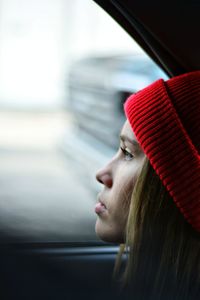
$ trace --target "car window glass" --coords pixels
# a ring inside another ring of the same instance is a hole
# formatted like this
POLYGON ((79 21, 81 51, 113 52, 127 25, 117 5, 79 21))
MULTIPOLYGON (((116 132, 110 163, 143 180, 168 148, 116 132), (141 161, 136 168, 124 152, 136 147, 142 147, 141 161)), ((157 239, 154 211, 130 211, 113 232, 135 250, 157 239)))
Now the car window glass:
POLYGON ((94 230, 95 218, 94 208, 97 193, 102 189, 95 179, 95 172, 109 160, 117 149, 119 131, 124 121, 123 104, 128 95, 140 89, 155 79, 166 76, 145 54, 135 42, 102 10, 90 0, 65 1, 61 0, 2 0, 0 4, 1 17, 0 24, 0 160, 0 231, 12 240, 41 241, 92 241, 97 240, 94 230))

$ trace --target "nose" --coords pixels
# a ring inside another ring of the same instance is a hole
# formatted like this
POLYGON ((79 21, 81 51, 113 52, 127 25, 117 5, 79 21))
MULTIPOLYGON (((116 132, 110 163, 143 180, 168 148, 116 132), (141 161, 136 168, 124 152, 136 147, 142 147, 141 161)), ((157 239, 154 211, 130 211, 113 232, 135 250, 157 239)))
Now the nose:
POLYGON ((109 188, 111 188, 113 184, 113 182, 111 170, 110 171, 108 164, 107 166, 101 169, 96 173, 96 177, 97 181, 109 188))

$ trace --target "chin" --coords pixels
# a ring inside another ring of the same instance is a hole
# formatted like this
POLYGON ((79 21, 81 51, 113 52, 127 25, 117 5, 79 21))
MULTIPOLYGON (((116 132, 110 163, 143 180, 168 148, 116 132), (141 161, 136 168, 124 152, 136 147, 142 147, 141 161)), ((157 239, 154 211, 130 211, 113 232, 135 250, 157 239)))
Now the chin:
POLYGON ((97 236, 103 241, 105 242, 119 244, 124 243, 124 239, 123 234, 121 234, 114 232, 114 230, 107 229, 102 226, 99 224, 98 219, 95 226, 95 231, 97 236))

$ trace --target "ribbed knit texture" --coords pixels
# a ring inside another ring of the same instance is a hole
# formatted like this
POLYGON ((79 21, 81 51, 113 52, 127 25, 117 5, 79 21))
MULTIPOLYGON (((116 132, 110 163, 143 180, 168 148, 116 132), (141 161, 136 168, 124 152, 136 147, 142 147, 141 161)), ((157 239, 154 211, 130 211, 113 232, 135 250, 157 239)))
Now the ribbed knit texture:
POLYGON ((161 78, 149 86, 128 98, 124 105, 126 116, 139 142, 150 162, 179 209, 186 219, 196 230, 200 232, 200 70, 175 77, 165 82, 161 78))

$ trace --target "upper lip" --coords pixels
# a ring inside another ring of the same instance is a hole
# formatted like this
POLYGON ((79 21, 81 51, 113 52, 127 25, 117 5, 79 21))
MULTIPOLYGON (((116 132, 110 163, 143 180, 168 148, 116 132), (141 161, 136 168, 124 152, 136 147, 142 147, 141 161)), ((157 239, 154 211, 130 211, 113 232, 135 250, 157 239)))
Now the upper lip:
POLYGON ((104 202, 104 200, 103 202, 100 196, 98 198, 98 202, 102 203, 101 204, 105 206, 106 209, 106 206, 104 202))

